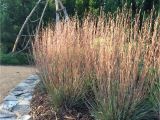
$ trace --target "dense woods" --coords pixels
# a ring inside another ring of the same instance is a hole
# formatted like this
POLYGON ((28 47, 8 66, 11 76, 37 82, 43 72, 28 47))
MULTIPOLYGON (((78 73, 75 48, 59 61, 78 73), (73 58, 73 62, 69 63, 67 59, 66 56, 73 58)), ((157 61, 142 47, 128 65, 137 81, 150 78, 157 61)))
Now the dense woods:
MULTIPOLYGON (((34 6, 37 1, 38 0, 13 0, 15 1, 7 0, 1 0, 1 5, 0 10, 1 12, 0 17, 1 37, 1 49, 4 53, 8 53, 10 52, 12 48, 17 35, 24 21, 34 6)), ((85 13, 89 12, 94 14, 95 15, 99 15, 100 11, 105 11, 105 13, 112 12, 112 13, 116 11, 118 9, 116 8, 121 8, 125 5, 128 8, 132 8, 133 14, 138 10, 141 9, 142 14, 144 12, 149 13, 152 8, 154 7, 158 14, 160 4, 160 0, 62 0, 63 3, 66 8, 69 15, 70 16, 78 15, 80 19, 84 16, 85 13)), ((32 34, 36 27, 41 14, 45 4, 46 0, 43 0, 38 7, 36 11, 31 18, 23 32, 24 35, 32 35, 32 34)), ((46 11, 43 19, 43 23, 46 24, 49 22, 54 22, 55 20, 55 7, 54 0, 49 0, 49 4, 46 11)), ((23 36, 21 41, 18 45, 18 50, 21 50, 27 43, 28 37, 23 36)))

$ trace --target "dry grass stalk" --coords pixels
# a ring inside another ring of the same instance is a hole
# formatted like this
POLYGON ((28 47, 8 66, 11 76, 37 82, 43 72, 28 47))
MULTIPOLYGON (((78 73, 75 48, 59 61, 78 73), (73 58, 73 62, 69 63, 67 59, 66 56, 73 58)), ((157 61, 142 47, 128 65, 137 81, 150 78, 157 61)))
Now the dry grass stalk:
POLYGON ((68 21, 67 23, 63 22, 59 23, 60 28, 54 31, 54 27, 51 25, 43 30, 38 40, 34 45, 34 52, 36 64, 47 87, 56 88, 56 89, 63 88, 64 94, 75 99, 85 93, 84 91, 85 81, 92 78, 96 85, 93 85, 93 89, 97 100, 103 100, 103 103, 108 110, 108 116, 112 117, 121 113, 122 119, 127 119, 135 109, 136 104, 144 99, 148 93, 149 89, 153 86, 160 73, 159 65, 160 67, 160 17, 155 18, 154 23, 154 28, 152 28, 151 20, 152 18, 144 20, 140 31, 139 26, 140 22, 139 19, 139 15, 136 16, 133 25, 130 13, 123 12, 115 15, 109 15, 107 19, 100 17, 96 20, 91 17, 88 17, 84 20, 82 25, 74 18, 68 21), (127 109, 127 114, 122 111, 127 109), (151 74, 154 70, 156 74, 151 74))

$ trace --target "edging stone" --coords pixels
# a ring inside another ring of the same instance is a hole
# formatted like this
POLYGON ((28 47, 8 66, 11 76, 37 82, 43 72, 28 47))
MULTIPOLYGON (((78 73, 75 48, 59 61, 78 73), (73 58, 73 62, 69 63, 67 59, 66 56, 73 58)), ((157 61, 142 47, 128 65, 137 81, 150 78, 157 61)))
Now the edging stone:
POLYGON ((0 120, 31 120, 31 116, 29 115, 30 109, 31 111, 30 104, 32 97, 34 89, 38 82, 40 81, 38 76, 36 75, 32 75, 30 76, 19 84, 13 89, 10 91, 9 95, 5 97, 2 103, 1 105, 0 103, 0 120))

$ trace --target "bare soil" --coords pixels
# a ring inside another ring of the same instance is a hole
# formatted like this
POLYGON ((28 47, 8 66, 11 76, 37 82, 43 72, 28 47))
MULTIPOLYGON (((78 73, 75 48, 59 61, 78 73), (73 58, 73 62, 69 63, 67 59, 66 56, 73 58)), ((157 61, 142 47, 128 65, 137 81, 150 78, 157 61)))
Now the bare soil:
POLYGON ((11 89, 12 89, 19 83, 23 80, 27 78, 30 75, 35 73, 35 71, 34 67, 30 66, 4 66, 0 65, 0 104, 6 95, 7 97, 7 95, 11 89))

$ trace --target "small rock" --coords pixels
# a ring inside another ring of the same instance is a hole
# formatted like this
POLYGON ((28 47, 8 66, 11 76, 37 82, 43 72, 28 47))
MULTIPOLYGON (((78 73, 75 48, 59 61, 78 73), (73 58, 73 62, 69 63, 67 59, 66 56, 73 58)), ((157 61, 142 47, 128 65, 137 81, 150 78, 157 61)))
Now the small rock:
POLYGON ((32 98, 32 93, 25 93, 20 96, 20 100, 25 100, 30 101, 32 98))
POLYGON ((29 105, 18 105, 13 108, 13 112, 22 116, 23 115, 25 115, 29 113, 30 111, 31 110, 29 105))
POLYGON ((4 101, 17 101, 17 97, 12 94, 8 95, 7 97, 5 97, 4 101))
POLYGON ((23 82, 17 85, 19 86, 16 87, 22 87, 25 88, 30 86, 27 84, 27 83, 23 82))
POLYGON ((31 93, 35 90, 31 87, 29 89, 28 87, 25 91, 24 89, 24 93, 31 93))
POLYGON ((12 118, 6 118, 0 119, 1 120, 18 120, 14 117, 10 117, 12 118))
POLYGON ((15 96, 19 96, 23 94, 25 92, 21 91, 12 91, 11 93, 15 95, 15 96))
POLYGON ((18 86, 12 91, 21 91, 25 90, 27 86, 23 87, 25 86, 18 86))
POLYGON ((19 100, 19 105, 30 105, 30 101, 26 100, 19 100))
POLYGON ((40 78, 36 75, 32 75, 27 78, 29 81, 29 79, 32 80, 36 80, 40 78))
POLYGON ((78 113, 77 118, 77 119, 81 119, 83 117, 81 113, 78 113))
POLYGON ((31 88, 27 88, 27 89, 20 91, 12 91, 12 95, 13 94, 18 97, 18 96, 22 96, 20 95, 24 94, 33 92, 33 89, 31 88))
POLYGON ((15 116, 17 115, 13 113, 6 110, 4 110, 0 109, 0 120, 15 120, 17 116, 15 116))
POLYGON ((29 115, 26 115, 22 116, 16 119, 19 120, 30 120, 31 118, 31 116, 29 115))
POLYGON ((5 101, 0 105, 0 109, 8 110, 11 111, 15 105, 16 106, 18 103, 18 101, 5 101))
POLYGON ((28 84, 32 84, 36 81, 32 79, 28 79, 24 81, 24 82, 28 84))

